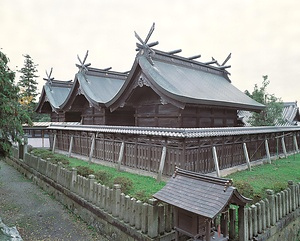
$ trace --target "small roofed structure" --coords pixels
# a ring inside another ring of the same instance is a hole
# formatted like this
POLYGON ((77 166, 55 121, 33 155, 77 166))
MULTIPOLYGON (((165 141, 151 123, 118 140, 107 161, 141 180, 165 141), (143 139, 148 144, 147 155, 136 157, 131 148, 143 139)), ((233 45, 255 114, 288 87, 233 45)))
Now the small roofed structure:
POLYGON ((174 226, 177 234, 175 239, 178 240, 179 232, 196 240, 210 241, 211 240, 227 240, 228 233, 227 229, 228 215, 228 209, 230 204, 234 204, 243 207, 252 200, 247 198, 246 198, 240 194, 236 188, 232 186, 232 181, 227 179, 214 177, 201 174, 176 168, 175 172, 166 185, 161 190, 154 194, 154 198, 174 206, 174 226), (219 214, 225 215, 223 221, 223 234, 215 232, 213 228, 214 220, 219 214))

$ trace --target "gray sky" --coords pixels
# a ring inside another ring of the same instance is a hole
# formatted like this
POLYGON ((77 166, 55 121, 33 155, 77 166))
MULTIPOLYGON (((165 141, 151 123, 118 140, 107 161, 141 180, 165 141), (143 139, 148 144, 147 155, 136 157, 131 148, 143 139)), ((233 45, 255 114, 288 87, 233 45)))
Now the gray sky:
POLYGON ((242 91, 247 89, 251 91, 256 83, 260 85, 262 81, 262 75, 268 75, 271 82, 268 88, 268 92, 282 98, 283 101, 291 101, 300 100, 300 0, 212 0, 208 1, 200 0, 154 0, 150 1, 138 0, 32 0, 0 0, 0 48, 10 59, 10 67, 15 70, 23 66, 23 54, 29 54, 38 65, 39 89, 44 83, 45 71, 53 67, 53 77, 62 80, 68 80, 73 79, 76 72, 77 54, 82 58, 89 49, 88 63, 97 68, 113 67, 114 71, 126 71, 131 68, 136 54, 135 49, 136 40, 134 36, 134 30, 144 39, 154 21, 156 26, 150 41, 159 41, 159 45, 154 48, 161 50, 168 51, 180 48, 183 50, 179 55, 187 57, 198 54, 203 56, 198 60, 205 62, 210 61, 212 56, 222 63, 229 53, 233 54, 228 63, 232 66, 229 70, 233 84, 242 91))

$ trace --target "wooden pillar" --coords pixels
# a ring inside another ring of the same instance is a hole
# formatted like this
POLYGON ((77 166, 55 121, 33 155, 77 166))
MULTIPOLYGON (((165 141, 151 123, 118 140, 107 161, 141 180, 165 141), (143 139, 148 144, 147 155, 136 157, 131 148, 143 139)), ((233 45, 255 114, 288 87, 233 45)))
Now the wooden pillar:
POLYGON ((210 219, 206 219, 206 227, 205 234, 206 232, 205 237, 206 235, 205 240, 206 241, 211 241, 210 233, 211 231, 211 220, 210 219))
POLYGON ((268 141, 266 138, 265 142, 266 156, 267 154, 268 163, 271 164, 271 160, 269 148, 268 141))
POLYGON ((68 157, 71 157, 72 149, 73 147, 74 137, 75 136, 71 135, 70 144, 69 148, 68 157))
POLYGON ((236 223, 236 209, 234 208, 230 208, 229 211, 229 220, 230 218, 229 227, 229 239, 231 240, 235 240, 236 238, 236 227, 235 229, 236 223))
POLYGON ((243 143, 243 148, 246 161, 248 168, 249 171, 251 171, 251 166, 249 157, 246 144, 247 143, 243 143))
POLYGON ((117 170, 120 171, 121 169, 121 165, 124 154, 124 151, 125 143, 126 142, 122 141, 119 154, 117 165, 117 170))
POLYGON ((93 134, 91 142, 91 147, 89 155, 89 162, 91 163, 94 150, 95 144, 95 134, 93 134))
POLYGON ((55 149, 56 143, 57 135, 55 132, 54 136, 52 149, 52 153, 55 153, 55 149))
POLYGON ((285 143, 284 137, 282 137, 281 140, 282 147, 284 156, 285 156, 286 159, 287 157, 287 153, 285 143))
POLYGON ((217 154, 215 145, 214 147, 213 145, 212 149, 214 162, 216 171, 217 177, 220 177, 220 172, 219 167, 217 154))
POLYGON ((297 140, 297 138, 295 134, 293 135, 293 139, 295 150, 295 152, 298 153, 299 151, 297 140))
POLYGON ((160 182, 162 178, 162 174, 165 162, 166 156, 166 146, 163 146, 162 153, 161 157, 160 164, 157 177, 157 181, 160 182))

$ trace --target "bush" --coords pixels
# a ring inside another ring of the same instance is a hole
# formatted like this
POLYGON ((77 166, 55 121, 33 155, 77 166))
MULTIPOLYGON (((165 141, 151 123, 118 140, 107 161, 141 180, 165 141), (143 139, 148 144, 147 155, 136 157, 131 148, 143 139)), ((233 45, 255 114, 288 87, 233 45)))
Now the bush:
POLYGON ((249 198, 253 199, 254 195, 254 190, 252 186, 248 183, 244 181, 234 181, 233 186, 236 187, 239 192, 239 193, 248 198, 249 198))
POLYGON ((113 176, 112 174, 103 170, 99 170, 94 173, 95 177, 95 179, 99 181, 102 184, 108 186, 110 186, 110 182, 113 176))
POLYGON ((271 189, 274 190, 274 193, 277 193, 282 191, 286 189, 287 188, 287 184, 285 183, 280 182, 276 182, 271 189))
POLYGON ((78 166, 76 167, 77 171, 77 174, 83 176, 83 177, 87 177, 92 174, 94 174, 94 170, 93 170, 86 166, 78 166))
POLYGON ((150 196, 146 194, 145 190, 141 190, 137 192, 136 192, 134 196, 135 196, 135 198, 141 201, 146 202, 151 198, 150 196))
POLYGON ((50 158, 50 160, 51 162, 56 164, 60 162, 64 165, 69 165, 69 161, 67 157, 63 155, 55 154, 50 158))
POLYGON ((121 192, 125 193, 125 194, 129 192, 132 189, 133 185, 133 181, 126 177, 117 177, 115 178, 113 183, 116 184, 120 184, 121 186, 121 192))

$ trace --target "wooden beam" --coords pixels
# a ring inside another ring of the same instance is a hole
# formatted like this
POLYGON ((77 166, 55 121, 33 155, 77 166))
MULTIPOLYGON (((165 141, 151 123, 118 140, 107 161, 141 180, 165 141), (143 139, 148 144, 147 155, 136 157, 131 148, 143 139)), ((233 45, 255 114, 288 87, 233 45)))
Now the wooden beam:
POLYGON ((162 178, 162 174, 165 163, 166 155, 166 146, 163 146, 162 153, 161 157, 160 164, 157 177, 157 181, 160 182, 162 178))
POLYGON ((54 135, 52 150, 52 153, 55 153, 55 148, 57 136, 56 132, 54 135))
POLYGON ((71 156, 73 145, 74 137, 75 136, 71 135, 70 144, 69 148, 68 157, 72 157, 71 156))
POLYGON ((219 168, 218 159, 217 155, 216 148, 214 145, 212 148, 213 153, 213 157, 216 171, 217 177, 220 177, 220 172, 219 168))
POLYGON ((271 160, 269 148, 268 141, 266 138, 265 142, 266 156, 267 154, 268 163, 271 164, 271 160))
POLYGON ((246 159, 247 167, 248 165, 248 170, 251 171, 251 166, 249 157, 247 149, 246 143, 243 143, 243 147, 244 153, 246 159))
POLYGON ((124 151, 125 143, 126 142, 122 141, 119 154, 117 165, 117 170, 120 171, 121 169, 121 163, 124 155, 124 151))
POLYGON ((95 144, 95 134, 93 134, 91 142, 91 146, 89 156, 89 162, 91 163, 92 162, 92 158, 94 150, 95 144))

